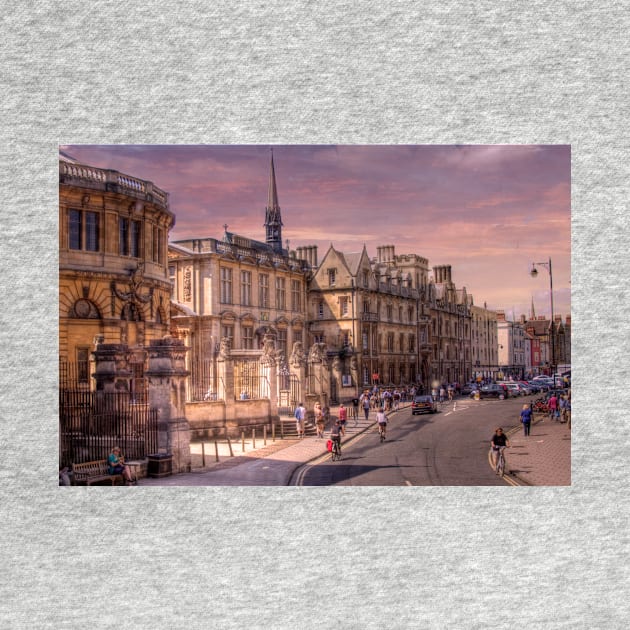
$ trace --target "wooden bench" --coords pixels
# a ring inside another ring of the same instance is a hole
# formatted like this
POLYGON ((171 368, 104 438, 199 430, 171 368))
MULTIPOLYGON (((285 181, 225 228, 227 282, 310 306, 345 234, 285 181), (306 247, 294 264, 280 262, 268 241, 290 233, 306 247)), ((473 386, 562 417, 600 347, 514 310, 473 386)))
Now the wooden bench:
POLYGON ((109 482, 112 486, 116 483, 123 484, 123 478, 122 474, 108 474, 108 464, 107 460, 96 460, 77 464, 73 464, 72 468, 74 473, 75 483, 81 485, 90 485, 105 481, 109 482))

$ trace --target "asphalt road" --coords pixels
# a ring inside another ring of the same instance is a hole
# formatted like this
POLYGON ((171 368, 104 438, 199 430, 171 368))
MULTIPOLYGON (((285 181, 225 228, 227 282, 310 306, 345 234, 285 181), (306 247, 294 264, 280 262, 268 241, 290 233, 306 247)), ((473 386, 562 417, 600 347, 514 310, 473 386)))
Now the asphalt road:
POLYGON ((523 404, 531 402, 531 397, 519 398, 501 401, 461 399, 443 404, 439 413, 412 416, 410 408, 402 411, 389 420, 386 442, 381 443, 376 429, 370 430, 345 446, 342 460, 334 462, 328 460, 304 466, 299 475, 301 485, 310 486, 335 485, 348 486, 392 486, 409 485, 432 486, 506 486, 508 482, 496 476, 488 464, 488 453, 490 441, 496 427, 501 426, 506 430, 519 425, 519 414, 523 404))

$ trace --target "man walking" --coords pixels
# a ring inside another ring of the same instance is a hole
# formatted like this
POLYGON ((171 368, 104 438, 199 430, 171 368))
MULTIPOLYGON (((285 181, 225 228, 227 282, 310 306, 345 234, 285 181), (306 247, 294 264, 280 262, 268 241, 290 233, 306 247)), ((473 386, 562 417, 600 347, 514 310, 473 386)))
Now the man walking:
POLYGON ((295 411, 296 425, 297 434, 299 439, 303 438, 305 433, 305 420, 306 410, 301 401, 295 411))
POLYGON ((354 427, 358 426, 358 417, 359 401, 360 403, 359 398, 355 396, 352 400, 352 411, 354 422, 354 427))
POLYGON ((370 404, 370 397, 368 392, 364 392, 361 398, 362 405, 364 412, 365 416, 365 420, 369 420, 370 404))

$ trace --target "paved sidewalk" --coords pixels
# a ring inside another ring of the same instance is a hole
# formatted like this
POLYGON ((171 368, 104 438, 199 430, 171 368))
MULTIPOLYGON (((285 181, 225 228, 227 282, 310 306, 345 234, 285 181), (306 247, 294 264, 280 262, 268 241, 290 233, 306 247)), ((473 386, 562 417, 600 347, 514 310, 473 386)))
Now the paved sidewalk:
MULTIPOLYGON (((215 461, 214 447, 206 455, 206 467, 197 469, 190 473, 183 473, 157 479, 148 477, 139 480, 138 486, 288 486, 295 471, 303 464, 326 454, 327 431, 325 438, 307 437, 303 439, 277 439, 273 443, 269 437, 265 446, 260 438, 256 441, 257 448, 241 454, 241 444, 238 440, 232 443, 234 455, 230 457, 226 445, 222 445, 219 462, 215 461)), ((545 416, 537 414, 533 420, 530 437, 524 438, 521 425, 508 432, 511 446, 507 454, 508 471, 521 485, 544 486, 563 486, 571 484, 571 432, 567 425, 550 420, 545 416)), ((357 425, 350 419, 346 427, 346 435, 341 444, 375 426, 375 412, 371 412, 367 422, 361 409, 357 425)), ((336 409, 331 409, 331 416, 336 417, 336 409)), ((408 407, 408 402, 401 409, 408 407)))
POLYGON ((511 474, 527 485, 540 486, 571 486, 571 430, 566 423, 550 420, 547 415, 536 415, 529 436, 525 437, 521 426, 514 432, 510 431, 508 436, 512 447, 506 451, 508 468, 511 474))

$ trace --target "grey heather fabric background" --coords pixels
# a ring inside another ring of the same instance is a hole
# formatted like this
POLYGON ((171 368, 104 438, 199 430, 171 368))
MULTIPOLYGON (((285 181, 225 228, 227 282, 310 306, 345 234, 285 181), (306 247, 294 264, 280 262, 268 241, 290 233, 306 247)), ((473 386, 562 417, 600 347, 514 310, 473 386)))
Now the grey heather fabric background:
POLYGON ((405 2, 83 2, 3 2, 0 39, 2 230, 2 405, 0 628, 316 628, 628 628, 627 361, 627 252, 629 12, 627 2, 405 2), (366 488, 362 489, 254 488, 67 489, 57 487, 57 150, 60 143, 564 143, 572 144, 573 350, 574 383, 573 486, 568 488, 366 488))

